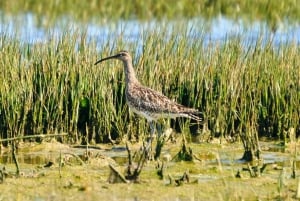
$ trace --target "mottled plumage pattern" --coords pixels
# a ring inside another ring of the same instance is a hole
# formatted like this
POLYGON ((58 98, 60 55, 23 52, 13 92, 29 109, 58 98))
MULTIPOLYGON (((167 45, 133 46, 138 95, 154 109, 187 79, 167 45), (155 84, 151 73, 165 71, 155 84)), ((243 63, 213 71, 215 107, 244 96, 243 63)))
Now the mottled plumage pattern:
POLYGON ((132 111, 146 118, 150 122, 155 121, 160 118, 169 118, 184 117, 193 119, 199 121, 202 119, 197 116, 200 112, 197 110, 192 108, 188 108, 173 101, 168 98, 160 93, 153 90, 140 84, 135 75, 132 63, 132 59, 130 55, 127 51, 122 51, 117 54, 100 60, 95 63, 95 65, 105 60, 112 59, 118 59, 123 61, 125 74, 126 84, 126 97, 127 103, 132 111))
POLYGON ((171 118, 182 117, 191 118, 200 121, 201 119, 195 115, 199 114, 198 110, 186 107, 175 102, 169 99, 165 96, 149 88, 143 86, 138 83, 135 83, 128 86, 126 90, 126 96, 127 102, 130 108, 135 112, 139 114, 144 113, 144 115, 149 121, 154 120, 161 118, 171 118))

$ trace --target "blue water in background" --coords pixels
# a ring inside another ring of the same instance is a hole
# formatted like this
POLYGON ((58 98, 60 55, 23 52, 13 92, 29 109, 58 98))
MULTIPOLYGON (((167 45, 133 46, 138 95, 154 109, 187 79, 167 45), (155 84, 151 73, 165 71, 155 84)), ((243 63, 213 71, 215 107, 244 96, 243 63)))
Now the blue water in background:
MULTIPOLYGON (((198 38, 203 40, 203 44, 220 43, 227 41, 238 36, 246 47, 254 45, 259 38, 263 41, 267 41, 271 38, 274 46, 290 43, 300 44, 300 26, 296 25, 288 25, 286 22, 279 26, 276 32, 272 32, 265 22, 257 21, 250 23, 245 23, 241 20, 234 21, 221 15, 207 23, 203 18, 196 18, 185 20, 176 20, 160 21, 152 20, 144 22, 136 20, 121 20, 114 22, 108 22, 104 24, 92 22, 83 23, 77 22, 66 16, 58 20, 51 26, 43 26, 43 19, 37 19, 37 17, 30 13, 14 16, 6 15, 0 12, 1 19, 0 28, 0 34, 10 36, 17 39, 22 43, 29 44, 42 43, 56 38, 58 39, 67 33, 85 33, 88 41, 96 41, 98 50, 101 50, 102 45, 107 44, 108 40, 111 44, 113 50, 116 38, 122 37, 123 41, 131 43, 132 41, 142 48, 143 42, 143 36, 146 34, 164 32, 166 38, 177 30, 188 30, 184 36, 193 40, 198 38)), ((177 32, 182 34, 182 31, 177 32)))

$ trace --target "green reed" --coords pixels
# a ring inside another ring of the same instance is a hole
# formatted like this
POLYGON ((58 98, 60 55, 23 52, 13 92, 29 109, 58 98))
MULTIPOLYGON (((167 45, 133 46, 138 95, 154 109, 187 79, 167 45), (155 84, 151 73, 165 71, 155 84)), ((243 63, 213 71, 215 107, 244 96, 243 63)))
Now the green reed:
MULTIPOLYGON (((121 49, 127 48, 132 54, 138 77, 142 83, 161 92, 171 98, 187 106, 198 108, 205 116, 205 127, 211 131, 211 136, 232 137, 240 136, 246 147, 261 136, 281 138, 285 140, 293 129, 299 135, 300 130, 299 125, 300 92, 299 73, 300 64, 299 47, 295 44, 282 44, 277 47, 271 45, 271 40, 262 42, 261 38, 257 40, 254 47, 245 48, 240 37, 229 39, 223 43, 214 43, 203 45, 203 38, 190 38, 186 36, 187 30, 183 27, 181 32, 169 32, 162 30, 146 33, 139 39, 143 41, 143 49, 140 53, 136 42, 129 42, 121 37, 115 41, 115 48, 111 49, 109 42, 103 44, 97 52, 96 41, 87 42, 86 34, 79 32, 73 32, 52 40, 32 45, 22 44, 13 36, 2 35, 0 39, 0 67, 1 71, 0 78, 1 82, 0 91, 0 126, 1 138, 13 137, 19 135, 68 132, 70 142, 88 141, 105 142, 127 137, 133 140, 148 133, 148 126, 144 119, 136 117, 130 113, 126 104, 124 91, 125 87, 122 62, 117 61, 109 61, 96 66, 92 65, 98 58, 110 55, 121 49)), ((173 127, 179 124, 186 133, 189 124, 180 121, 171 123, 173 127)), ((196 125, 197 129, 191 133, 202 133, 202 127, 196 125)), ((191 127, 195 126, 193 122, 191 127)))

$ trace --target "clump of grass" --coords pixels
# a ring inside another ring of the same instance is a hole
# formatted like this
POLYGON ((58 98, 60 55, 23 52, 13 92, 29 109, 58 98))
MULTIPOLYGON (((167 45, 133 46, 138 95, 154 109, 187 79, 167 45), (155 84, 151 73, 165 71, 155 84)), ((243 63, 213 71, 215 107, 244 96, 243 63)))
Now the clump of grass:
MULTIPOLYGON (((181 32, 160 29, 156 32, 147 32, 135 42, 130 42, 121 37, 114 42, 116 49, 112 49, 109 41, 103 44, 97 53, 96 48, 97 41, 87 40, 86 35, 76 31, 43 43, 37 43, 33 45, 21 44, 15 37, 1 36, 0 41, 1 73, 0 78, 3 83, 0 87, 0 126, 1 138, 13 137, 17 135, 24 135, 46 133, 69 132, 71 142, 104 142, 121 139, 125 136, 134 139, 148 132, 147 124, 141 119, 129 114, 124 92, 125 85, 122 64, 117 61, 106 62, 97 67, 93 65, 97 58, 110 55, 116 51, 125 48, 131 51, 134 57, 137 74, 142 83, 162 92, 169 97, 187 106, 197 108, 205 114, 205 127, 211 131, 212 136, 240 136, 244 144, 245 150, 245 158, 249 159, 248 154, 259 158, 259 148, 257 144, 258 137, 263 136, 279 138, 285 140, 287 131, 291 128, 295 129, 298 136, 300 131, 299 124, 299 66, 300 62, 299 49, 296 44, 284 44, 274 47, 271 40, 262 42, 258 39, 255 46, 245 47, 239 37, 228 40, 222 43, 203 44, 203 38, 192 38, 187 36, 188 30, 184 25, 181 32), (143 46, 141 51, 138 40, 143 40, 143 46)), ((175 122, 183 129, 188 124, 175 122)))

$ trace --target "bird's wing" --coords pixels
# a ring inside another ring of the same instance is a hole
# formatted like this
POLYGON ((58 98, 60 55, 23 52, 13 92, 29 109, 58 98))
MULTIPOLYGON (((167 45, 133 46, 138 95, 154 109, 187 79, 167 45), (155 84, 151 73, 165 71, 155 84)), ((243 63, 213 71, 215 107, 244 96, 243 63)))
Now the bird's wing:
MULTIPOLYGON (((192 114, 196 115, 199 114, 199 111, 195 109, 186 107, 171 100, 167 97, 160 93, 149 88, 141 86, 134 86, 128 89, 130 91, 127 96, 128 100, 137 108, 141 110, 146 110, 150 112, 161 113, 179 114, 182 113, 188 114, 192 114)), ((186 116, 192 118, 193 118, 188 115, 186 116)))

